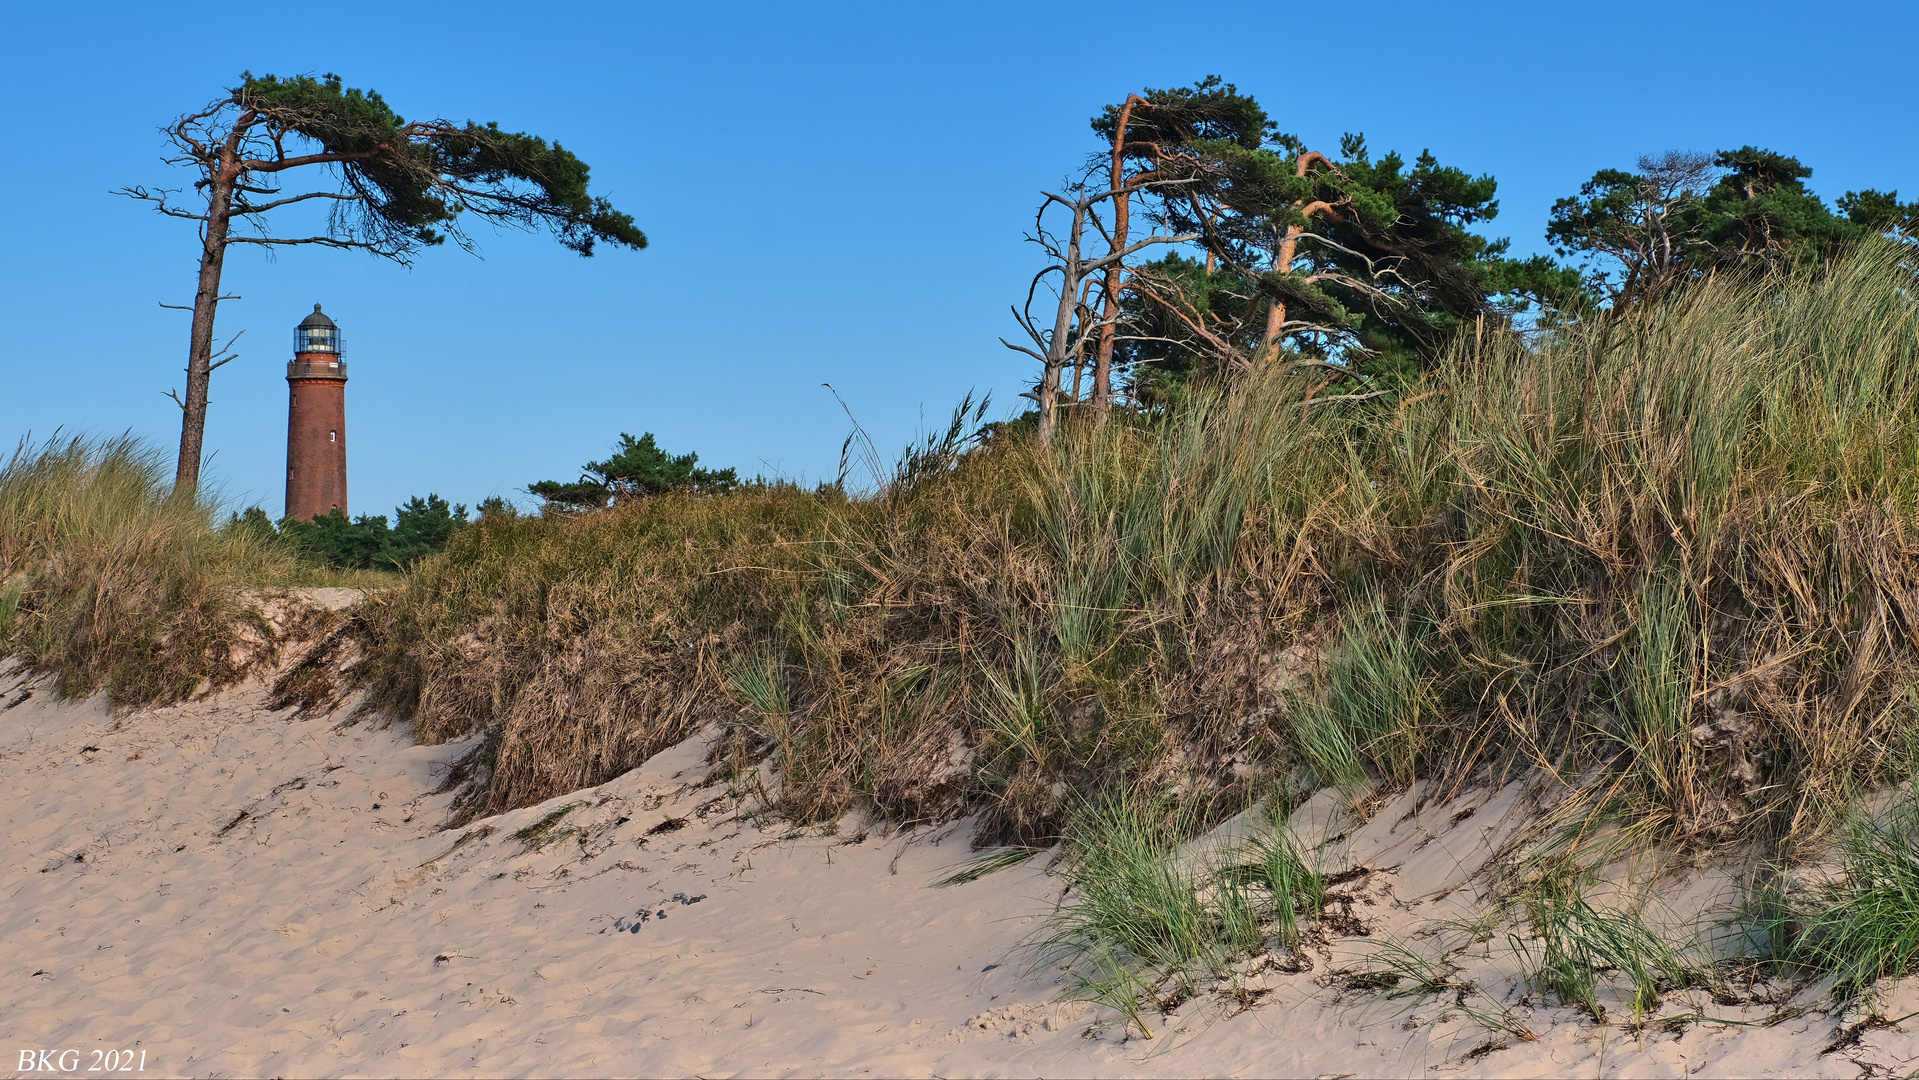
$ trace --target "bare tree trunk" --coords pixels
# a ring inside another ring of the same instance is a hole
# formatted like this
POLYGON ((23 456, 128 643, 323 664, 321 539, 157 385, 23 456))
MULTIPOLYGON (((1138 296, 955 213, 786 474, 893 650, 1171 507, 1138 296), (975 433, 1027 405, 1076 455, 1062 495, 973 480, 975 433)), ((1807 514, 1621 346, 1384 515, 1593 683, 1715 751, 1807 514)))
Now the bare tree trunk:
POLYGON ((1069 363, 1082 370, 1101 337, 1088 330, 1094 323, 1090 292, 1100 272, 1122 262, 1125 257, 1151 245, 1186 243, 1200 238, 1198 233, 1169 236, 1152 235, 1124 248, 1109 244, 1104 255, 1088 260, 1083 253, 1086 226, 1097 203, 1124 194, 1124 188, 1088 194, 1083 184, 1073 187, 1074 199, 1046 191, 1031 240, 1044 248, 1052 262, 1032 279, 1025 308, 1013 307, 1013 314, 1034 344, 1033 349, 1000 339, 1008 347, 1042 363, 1043 373, 1036 390, 1028 394, 1038 406, 1037 436, 1042 445, 1050 445, 1058 425, 1062 375, 1069 363), (1056 272, 1060 273, 1055 317, 1050 331, 1041 330, 1031 309, 1041 282, 1056 272), (1045 213, 1056 204, 1071 212, 1071 224, 1063 252, 1055 236, 1044 227, 1045 213), (1077 341, 1072 336, 1076 321, 1080 331, 1077 341))
POLYGON ((1079 288, 1082 271, 1081 248, 1085 223, 1091 208, 1091 200, 1082 194, 1072 205, 1073 215, 1065 257, 1061 260, 1063 277, 1054 327, 1049 341, 1037 398, 1039 407, 1038 437, 1042 445, 1050 445, 1056 428, 1061 377, 1068 358, 1068 341, 1079 302, 1079 288))
POLYGON ((1044 369, 1038 395, 1039 405, 1038 439, 1042 446, 1050 446, 1057 424, 1057 411, 1061 379, 1061 367, 1049 361, 1044 369))
POLYGON ((185 397, 181 403, 183 418, 174 494, 188 496, 196 495, 203 455, 205 425, 209 396, 213 333, 230 222, 236 158, 231 144, 221 154, 220 167, 208 189, 209 206, 192 317, 185 397))
MULTIPOLYGON (((1095 364, 1092 406, 1095 416, 1103 421, 1110 408, 1112 395, 1111 370, 1124 268, 1117 259, 1106 268, 1102 299, 1101 324, 1095 364)), ((1129 95, 1121 107, 1115 131, 1110 170, 1110 190, 1116 191, 1114 232, 1111 246, 1116 252, 1127 247, 1130 223, 1130 194, 1125 188, 1123 171, 1124 151, 1131 112, 1136 104, 1143 104, 1145 100, 1136 95, 1129 95)))

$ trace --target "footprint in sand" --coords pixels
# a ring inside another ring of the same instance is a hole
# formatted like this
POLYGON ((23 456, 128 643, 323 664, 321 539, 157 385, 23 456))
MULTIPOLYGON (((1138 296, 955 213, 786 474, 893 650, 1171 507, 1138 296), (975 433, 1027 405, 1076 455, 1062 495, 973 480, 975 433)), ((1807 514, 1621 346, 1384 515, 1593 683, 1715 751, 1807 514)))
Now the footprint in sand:
MULTIPOLYGON (((668 915, 667 910, 663 907, 656 910, 639 909, 631 916, 616 919, 613 929, 618 932, 638 933, 641 926, 652 918, 666 919, 668 915)), ((696 904, 707 898, 707 894, 688 895, 682 892, 673 894, 668 904, 676 903, 682 906, 696 904)))

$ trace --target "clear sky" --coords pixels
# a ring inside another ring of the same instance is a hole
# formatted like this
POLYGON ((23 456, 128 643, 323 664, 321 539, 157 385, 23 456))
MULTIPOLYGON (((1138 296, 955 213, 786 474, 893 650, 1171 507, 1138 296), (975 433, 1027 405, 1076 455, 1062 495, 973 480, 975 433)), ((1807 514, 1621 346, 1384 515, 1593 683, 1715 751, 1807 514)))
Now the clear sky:
POLYGON ((1499 178, 1502 213, 1487 231, 1540 251, 1548 206, 1602 166, 1629 167, 1639 153, 1759 145, 1801 157, 1824 197, 1867 186, 1919 195, 1914 5, 1886 3, 1260 3, 512 4, 357 3, 184 6, 20 1, 0 12, 0 197, 9 208, 0 263, 0 438, 132 431, 173 452, 180 416, 164 391, 182 385, 188 316, 156 305, 190 302, 197 249, 191 228, 108 193, 123 184, 175 185, 158 125, 221 94, 241 73, 339 73, 349 85, 377 89, 405 117, 489 120, 557 140, 591 164, 595 189, 638 218, 653 246, 580 259, 542 235, 478 231, 483 260, 449 247, 424 253, 410 270, 351 252, 235 248, 228 260, 218 338, 244 330, 239 359, 215 373, 207 438, 212 475, 228 499, 280 513, 292 327, 319 301, 341 326, 347 348, 352 510, 373 514, 427 491, 470 504, 544 478, 569 479, 624 431, 653 431, 668 450, 698 450, 704 464, 810 480, 832 476, 848 421, 821 383, 832 382, 886 452, 941 420, 968 389, 989 390, 1007 412, 1033 373, 999 343, 1037 255, 1021 240, 1039 196, 1095 150, 1087 118, 1129 92, 1220 74, 1259 98, 1283 128, 1332 149, 1343 131, 1364 131, 1375 151, 1432 149, 1442 162, 1499 178))

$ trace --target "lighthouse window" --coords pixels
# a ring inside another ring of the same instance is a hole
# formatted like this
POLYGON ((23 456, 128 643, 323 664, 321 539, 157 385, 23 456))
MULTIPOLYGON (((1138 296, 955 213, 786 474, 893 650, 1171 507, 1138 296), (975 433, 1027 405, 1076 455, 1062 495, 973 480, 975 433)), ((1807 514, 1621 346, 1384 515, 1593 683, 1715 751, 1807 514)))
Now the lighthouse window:
POLYGON ((330 431, 329 436, 330 436, 329 441, 332 442, 337 442, 337 431, 330 431))

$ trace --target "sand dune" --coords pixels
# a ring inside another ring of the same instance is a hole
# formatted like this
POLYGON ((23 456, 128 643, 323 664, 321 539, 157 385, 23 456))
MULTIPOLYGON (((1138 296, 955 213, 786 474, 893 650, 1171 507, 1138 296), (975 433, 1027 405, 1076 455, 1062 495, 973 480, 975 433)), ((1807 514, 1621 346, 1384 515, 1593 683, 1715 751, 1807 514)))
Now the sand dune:
MULTIPOLYGON (((702 740, 692 740, 593 790, 449 831, 438 831, 452 795, 434 793, 464 746, 414 747, 403 726, 337 726, 339 717, 296 720, 267 710, 258 685, 166 710, 111 716, 100 702, 55 703, 43 683, 0 674, 0 818, 5 824, 4 902, 0 903, 0 1033, 7 1065, 19 1055, 77 1051, 78 1072, 108 1060, 95 1051, 144 1053, 145 1075, 182 1076, 1012 1075, 1857 1075, 1913 1065, 1919 1038, 1905 1026, 1858 1032, 1856 1041, 1831 1052, 1857 1018, 1815 1010, 1776 1025, 1597 1026, 1562 1007, 1528 1009, 1513 1002, 1536 1042, 1491 1035, 1444 1001, 1387 1001, 1344 991, 1327 975, 1375 941, 1470 900, 1469 871, 1522 810, 1494 798, 1460 822, 1384 811, 1346 841, 1345 857, 1372 870, 1342 885, 1343 905, 1373 936, 1330 942, 1309 971, 1247 965, 1255 1004, 1204 995, 1164 1017, 1152 1013, 1157 1039, 1131 1038, 1111 1014, 1060 999, 1060 973, 1030 969, 1017 947, 1062 896, 1044 858, 956 887, 928 884, 970 854, 966 823, 904 835, 846 820, 833 835, 757 815, 757 800, 704 780, 702 740)), ((1757 1004, 1716 1009, 1714 1016, 1744 1022, 1777 1015, 1757 1004)), ((20 1076, 59 1058, 19 1056, 20 1076)))

